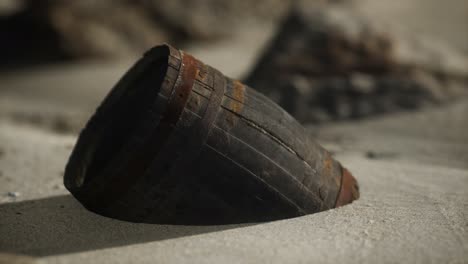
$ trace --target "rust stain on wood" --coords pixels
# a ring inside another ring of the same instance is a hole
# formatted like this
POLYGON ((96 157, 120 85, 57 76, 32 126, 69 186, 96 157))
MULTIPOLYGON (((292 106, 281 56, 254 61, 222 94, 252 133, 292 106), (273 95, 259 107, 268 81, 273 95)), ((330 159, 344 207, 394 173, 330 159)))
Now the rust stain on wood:
MULTIPOLYGON (((235 113, 240 114, 242 111, 244 105, 245 95, 245 86, 240 82, 234 79, 233 83, 232 94, 233 100, 230 101, 229 105, 229 109, 230 109, 235 113)), ((230 124, 232 128, 236 123, 238 119, 238 117, 233 114, 228 116, 227 120, 230 124)))
POLYGON ((342 206, 350 203, 355 200, 359 198, 360 194, 359 193, 359 186, 356 180, 346 168, 342 168, 342 181, 340 190, 336 201, 335 206, 336 207, 342 206))

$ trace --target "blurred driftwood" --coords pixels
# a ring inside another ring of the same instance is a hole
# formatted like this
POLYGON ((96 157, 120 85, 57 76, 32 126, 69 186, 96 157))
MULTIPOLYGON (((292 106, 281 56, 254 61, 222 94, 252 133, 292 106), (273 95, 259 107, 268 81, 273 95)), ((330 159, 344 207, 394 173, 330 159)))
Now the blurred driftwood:
POLYGON ((99 1, 83 0, 78 1, 60 0, 46 0, 42 1, 26 0, 16 8, 0 6, 0 22, 0 53, 4 59, 1 64, 17 64, 21 62, 41 62, 66 58, 113 58, 139 54, 159 43, 168 42, 181 46, 190 40, 209 40, 229 36, 234 28, 247 21, 258 23, 276 21, 288 10, 291 0, 235 0, 134 0, 103 0, 99 1))
POLYGON ((468 93, 468 70, 466 57, 435 41, 392 31, 377 23, 355 13, 350 9, 338 5, 310 10, 294 10, 286 19, 273 40, 245 82, 271 97, 302 122, 318 122, 363 117, 376 114, 416 108, 445 102, 468 93))

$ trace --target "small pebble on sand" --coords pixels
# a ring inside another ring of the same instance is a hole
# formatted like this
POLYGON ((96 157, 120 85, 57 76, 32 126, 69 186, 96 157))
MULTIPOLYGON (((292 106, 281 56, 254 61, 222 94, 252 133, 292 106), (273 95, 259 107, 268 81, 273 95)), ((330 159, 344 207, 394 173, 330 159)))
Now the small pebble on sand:
POLYGON ((7 195, 8 197, 15 198, 19 197, 21 194, 18 192, 8 192, 7 195))

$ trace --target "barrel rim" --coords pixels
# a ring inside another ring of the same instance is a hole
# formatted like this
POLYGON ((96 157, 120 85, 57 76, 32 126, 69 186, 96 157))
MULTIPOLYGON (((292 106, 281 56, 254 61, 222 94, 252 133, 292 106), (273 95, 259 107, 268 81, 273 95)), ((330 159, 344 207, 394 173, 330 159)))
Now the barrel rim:
MULTIPOLYGON (((131 143, 134 148, 139 135, 137 128, 132 132, 130 138, 125 140, 122 147, 118 152, 113 154, 110 161, 107 162, 107 166, 102 169, 102 174, 87 183, 87 170, 93 161, 96 148, 104 136, 105 130, 109 128, 109 125, 102 121, 110 117, 116 104, 124 99, 125 93, 132 85, 135 82, 151 68, 153 64, 159 60, 164 59, 165 62, 163 76, 159 83, 152 87, 156 87, 155 95, 162 89, 166 88, 170 89, 173 87, 163 87, 169 85, 164 80, 170 61, 170 56, 179 57, 178 52, 166 44, 157 46, 146 52, 142 58, 130 68, 110 91, 80 134, 78 140, 66 166, 64 178, 64 186, 79 200, 92 200, 105 190, 103 185, 104 179, 111 180, 117 176, 112 174, 113 165, 118 164, 127 157, 131 156, 127 151, 131 143)), ((145 122, 152 121, 152 115, 147 114, 142 121, 138 122, 137 126, 145 122)), ((138 145, 145 145, 144 140, 138 145)))

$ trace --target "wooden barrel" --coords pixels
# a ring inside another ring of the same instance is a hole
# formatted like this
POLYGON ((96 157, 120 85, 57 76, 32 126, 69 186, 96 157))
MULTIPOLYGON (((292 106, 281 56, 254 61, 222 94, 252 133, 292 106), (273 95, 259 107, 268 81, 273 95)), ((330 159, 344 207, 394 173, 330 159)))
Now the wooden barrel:
POLYGON ((310 139, 302 126, 280 107, 264 96, 239 82, 228 78, 215 69, 199 61, 190 55, 163 44, 150 50, 122 78, 105 99, 81 133, 67 165, 64 180, 66 188, 88 209, 104 216, 135 222, 178 224, 221 224, 266 221, 292 217, 318 212, 348 203, 359 197, 357 182, 327 151, 310 139))

